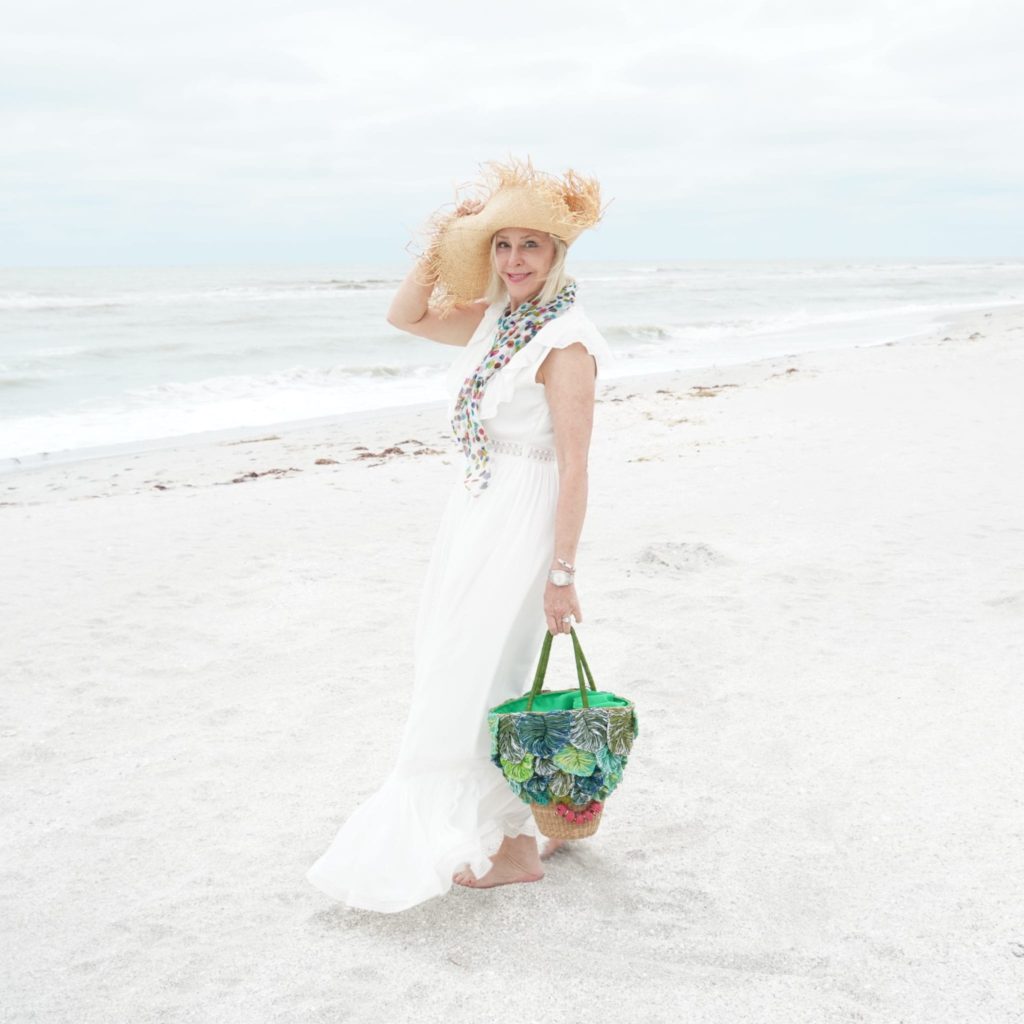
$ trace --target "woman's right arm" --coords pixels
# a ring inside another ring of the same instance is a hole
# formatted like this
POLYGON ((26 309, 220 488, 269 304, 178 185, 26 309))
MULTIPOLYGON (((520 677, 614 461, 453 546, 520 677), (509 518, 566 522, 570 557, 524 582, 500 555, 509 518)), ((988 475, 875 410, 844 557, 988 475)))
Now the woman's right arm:
MULTIPOLYGON (((457 304, 443 317, 428 308, 428 301, 434 289, 436 280, 429 280, 423 261, 418 261, 401 284, 392 302, 387 317, 387 322, 406 332, 445 344, 465 346, 474 334, 482 319, 488 303, 482 300, 457 304)), ((455 212, 458 217, 478 213, 483 207, 481 200, 471 199, 460 202, 455 212)))
POLYGON ((444 317, 429 309, 428 302, 435 285, 434 281, 423 283, 426 279, 426 270, 419 261, 410 271, 395 294, 387 315, 388 323, 408 333, 445 344, 463 346, 467 344, 479 325, 488 304, 483 300, 458 304, 444 317))

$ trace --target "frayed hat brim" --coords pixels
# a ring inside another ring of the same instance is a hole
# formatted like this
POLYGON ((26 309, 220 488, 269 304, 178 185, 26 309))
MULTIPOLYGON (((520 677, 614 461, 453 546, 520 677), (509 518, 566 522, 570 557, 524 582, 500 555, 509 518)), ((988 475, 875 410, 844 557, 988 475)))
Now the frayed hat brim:
POLYGON ((439 211, 427 222, 428 245, 422 260, 427 278, 437 281, 431 305, 443 313, 457 304, 480 298, 486 291, 490 275, 490 244, 495 231, 512 227, 542 231, 560 238, 569 246, 585 230, 599 222, 603 214, 599 183, 569 170, 560 178, 534 170, 530 161, 512 160, 506 164, 492 161, 486 164, 481 182, 476 185, 483 208, 475 214, 458 215, 455 211, 439 211))

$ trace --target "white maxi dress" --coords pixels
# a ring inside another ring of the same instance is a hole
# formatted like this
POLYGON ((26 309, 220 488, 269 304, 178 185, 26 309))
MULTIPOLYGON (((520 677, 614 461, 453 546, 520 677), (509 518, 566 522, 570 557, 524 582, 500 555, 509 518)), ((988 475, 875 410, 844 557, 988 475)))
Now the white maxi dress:
MULTIPOLYGON (((394 767, 382 786, 351 813, 326 851, 306 872, 307 880, 333 898, 354 907, 382 912, 399 912, 450 890, 452 873, 467 864, 478 878, 486 873, 503 835, 537 834, 529 806, 516 797, 489 757, 488 708, 522 694, 531 683, 547 627, 542 604, 547 572, 553 561, 558 475, 552 422, 544 388, 534 377, 549 350, 581 342, 595 358, 599 378, 611 362, 609 346, 577 301, 566 313, 546 323, 489 381, 480 404, 480 417, 489 438, 491 477, 487 488, 476 498, 464 488, 461 452, 456 479, 442 517, 423 586, 414 637, 414 676, 411 704, 394 767)), ((504 303, 492 303, 467 346, 459 349, 447 375, 449 423, 459 389, 492 345, 504 303)))

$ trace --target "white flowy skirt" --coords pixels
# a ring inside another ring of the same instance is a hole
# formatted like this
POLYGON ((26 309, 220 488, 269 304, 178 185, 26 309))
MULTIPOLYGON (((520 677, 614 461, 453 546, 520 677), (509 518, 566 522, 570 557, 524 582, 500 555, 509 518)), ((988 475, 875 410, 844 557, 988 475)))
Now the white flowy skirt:
POLYGON ((351 812, 327 850, 307 871, 307 880, 333 898, 354 907, 383 912, 399 912, 450 890, 452 873, 467 864, 478 878, 491 869, 491 857, 504 835, 537 834, 529 807, 514 795, 499 770, 489 760, 488 708, 524 693, 532 680, 547 627, 542 604, 546 579, 554 554, 554 523, 558 492, 557 463, 492 452, 492 480, 480 497, 471 496, 458 476, 445 508, 423 586, 414 639, 414 681, 409 712, 394 767, 379 789, 351 812))

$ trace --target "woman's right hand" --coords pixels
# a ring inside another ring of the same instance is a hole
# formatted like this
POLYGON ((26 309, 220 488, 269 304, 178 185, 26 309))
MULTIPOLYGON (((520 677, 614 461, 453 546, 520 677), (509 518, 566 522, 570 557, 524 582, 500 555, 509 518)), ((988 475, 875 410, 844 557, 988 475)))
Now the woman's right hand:
MULTIPOLYGON (((484 299, 469 303, 458 303, 444 315, 430 308, 429 302, 440 275, 437 257, 438 240, 435 238, 410 270, 392 300, 387 316, 388 323, 408 333, 443 343, 465 347, 480 323, 486 307, 484 299)), ((481 199, 466 199, 456 205, 455 216, 460 217, 478 213, 485 205, 481 199)))
MULTIPOLYGON (((424 284, 429 283, 433 284, 436 280, 436 270, 432 275, 428 273, 428 268, 433 262, 431 258, 433 249, 433 245, 419 260, 419 281, 424 284)), ((484 204, 480 199, 467 199, 458 204, 455 211, 455 216, 460 217, 477 213, 483 208, 484 204)), ((436 239, 434 245, 436 246, 436 239)))
POLYGON ((455 211, 456 216, 464 216, 478 213, 483 209, 484 205, 483 201, 478 199, 467 199, 458 204, 455 211))

